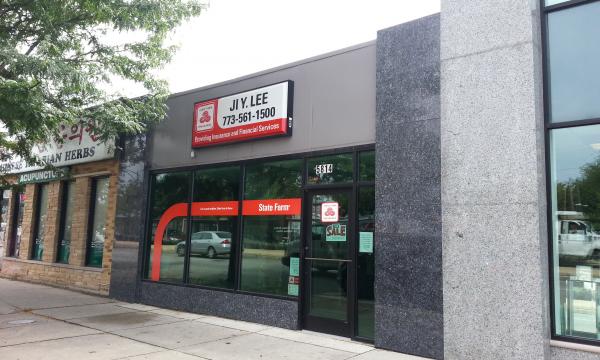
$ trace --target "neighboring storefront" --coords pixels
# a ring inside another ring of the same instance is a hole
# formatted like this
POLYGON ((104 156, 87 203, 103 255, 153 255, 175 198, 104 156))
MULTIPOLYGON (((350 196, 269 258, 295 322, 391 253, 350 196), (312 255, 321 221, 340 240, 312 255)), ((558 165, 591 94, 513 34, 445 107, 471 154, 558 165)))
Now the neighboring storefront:
POLYGON ((30 165, 18 159, 0 164, 12 175, 7 176, 11 185, 1 190, 2 208, 0 227, 0 237, 3 241, 3 255, 0 273, 1 277, 35 282, 106 294, 109 288, 117 186, 119 171, 119 162, 115 157, 115 143, 103 143, 94 136, 92 124, 79 124, 62 129, 63 142, 45 144, 34 149, 38 156, 53 165, 55 169, 46 169, 30 165))

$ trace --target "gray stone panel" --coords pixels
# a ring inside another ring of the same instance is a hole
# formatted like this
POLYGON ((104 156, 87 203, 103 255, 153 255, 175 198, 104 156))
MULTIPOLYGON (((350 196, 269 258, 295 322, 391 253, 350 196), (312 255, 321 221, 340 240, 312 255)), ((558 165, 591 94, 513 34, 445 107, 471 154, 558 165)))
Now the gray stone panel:
POLYGON ((299 329, 298 312, 298 303, 295 301, 255 296, 229 292, 171 285, 143 281, 140 286, 140 303, 183 311, 222 317, 291 329, 299 329))
POLYGON ((442 60, 488 51, 492 49, 511 46, 518 43, 532 43, 532 31, 537 24, 532 24, 532 16, 539 1, 535 0, 491 0, 485 1, 459 0, 442 0, 441 5, 442 12, 441 56, 442 60))
POLYGON ((440 152, 439 15, 434 15, 378 32, 377 44, 376 204, 376 242, 375 299, 376 303, 375 326, 375 346, 430 358, 443 358, 442 266, 440 168, 440 152))
POLYGON ((443 0, 441 26, 441 95, 441 137, 444 300, 444 346, 446 359, 549 359, 549 309, 546 220, 544 139, 538 5, 538 1, 489 1, 443 0))

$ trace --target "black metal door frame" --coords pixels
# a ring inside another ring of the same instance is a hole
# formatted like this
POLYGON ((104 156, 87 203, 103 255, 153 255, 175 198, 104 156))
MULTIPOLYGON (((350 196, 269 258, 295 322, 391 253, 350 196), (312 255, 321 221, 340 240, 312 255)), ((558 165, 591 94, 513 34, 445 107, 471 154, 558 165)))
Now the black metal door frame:
POLYGON ((328 333, 351 338, 355 336, 357 310, 356 297, 356 208, 355 192, 352 185, 332 187, 331 186, 315 187, 304 190, 304 217, 301 258, 301 292, 300 296, 301 306, 301 320, 302 328, 313 331, 328 333), (312 269, 306 264, 310 261, 306 259, 310 253, 310 243, 309 239, 312 235, 312 199, 314 194, 338 194, 343 193, 348 196, 348 228, 346 233, 348 246, 346 285, 347 291, 347 322, 309 316, 309 305, 312 269))

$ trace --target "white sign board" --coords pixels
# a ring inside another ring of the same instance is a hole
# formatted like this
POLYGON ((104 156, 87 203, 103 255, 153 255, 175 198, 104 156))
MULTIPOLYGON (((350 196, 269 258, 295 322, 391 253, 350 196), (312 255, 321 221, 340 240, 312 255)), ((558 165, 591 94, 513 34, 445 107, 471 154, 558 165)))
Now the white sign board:
MULTIPOLYGON (((94 134, 94 128, 92 124, 88 123, 82 123, 71 126, 61 126, 60 138, 64 139, 62 143, 51 142, 34 146, 32 153, 36 155, 43 161, 56 167, 61 167, 112 158, 114 157, 114 140, 104 143, 94 134)), ((9 161, 4 162, 0 162, 0 173, 19 173, 42 169, 43 167, 28 164, 20 158, 14 158, 9 161)))
POLYGON ((334 223, 339 221, 339 204, 336 202, 325 202, 321 204, 321 222, 326 223, 334 223))
POLYGON ((194 114, 192 132, 192 147, 197 148, 225 143, 229 143, 276 136, 290 136, 292 129, 292 107, 291 101, 293 90, 293 84, 290 80, 280 83, 232 95, 200 102, 194 105, 194 114))

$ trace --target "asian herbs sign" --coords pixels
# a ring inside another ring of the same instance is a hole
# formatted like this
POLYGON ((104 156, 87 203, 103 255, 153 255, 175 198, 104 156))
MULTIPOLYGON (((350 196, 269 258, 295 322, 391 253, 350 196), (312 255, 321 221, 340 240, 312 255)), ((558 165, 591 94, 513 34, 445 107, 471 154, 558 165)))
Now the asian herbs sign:
MULTIPOLYGON (((38 144, 32 149, 32 153, 38 157, 42 162, 56 167, 60 167, 95 161, 112 158, 114 157, 114 140, 103 143, 95 133, 94 128, 94 121, 89 121, 72 125, 61 125, 59 135, 61 142, 50 141, 44 144, 38 144)), ((42 169, 44 166, 29 164, 17 157, 13 157, 12 161, 0 162, 0 173, 19 173, 42 169)))
POLYGON ((194 107, 192 138, 192 148, 198 148, 227 143, 231 143, 261 138, 283 136, 291 136, 293 124, 292 116, 293 82, 287 81, 276 84, 224 97, 196 103, 194 107))

